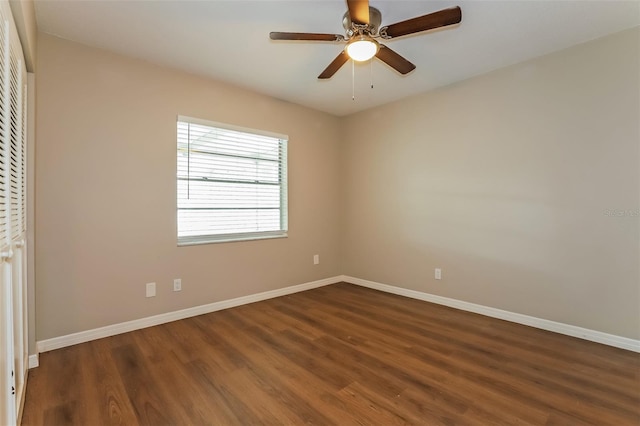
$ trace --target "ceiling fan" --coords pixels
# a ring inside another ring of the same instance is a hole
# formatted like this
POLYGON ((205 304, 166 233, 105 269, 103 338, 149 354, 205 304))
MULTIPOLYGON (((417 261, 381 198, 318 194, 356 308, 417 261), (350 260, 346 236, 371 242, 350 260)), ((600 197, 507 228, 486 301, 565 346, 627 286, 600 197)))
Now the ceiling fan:
POLYGON ((269 37, 273 40, 316 41, 327 42, 347 42, 346 47, 317 78, 322 79, 327 79, 332 77, 350 58, 356 61, 366 61, 376 57, 390 66, 401 74, 406 74, 416 68, 412 63, 388 47, 379 43, 377 39, 391 40, 403 36, 460 23, 462 18, 461 8, 457 6, 389 25, 380 27, 382 18, 379 10, 369 5, 369 0, 347 0, 348 11, 344 14, 343 23, 345 30, 345 36, 338 34, 304 33, 290 32, 271 32, 269 37))

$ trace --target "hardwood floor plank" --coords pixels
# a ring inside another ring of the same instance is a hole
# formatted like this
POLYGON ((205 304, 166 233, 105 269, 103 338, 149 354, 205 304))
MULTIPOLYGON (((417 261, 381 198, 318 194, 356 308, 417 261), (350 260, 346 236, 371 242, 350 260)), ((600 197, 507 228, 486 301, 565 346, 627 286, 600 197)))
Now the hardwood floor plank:
POLYGON ((23 419, 23 425, 169 425, 247 425, 251 424, 384 425, 640 425, 640 354, 577 339, 442 306, 342 283, 216 312, 41 354, 40 367, 30 370, 23 419))
MULTIPOLYGON (((407 412, 402 413, 394 409, 393 404, 390 399, 382 397, 374 393, 367 391, 367 387, 361 385, 357 382, 354 382, 340 391, 340 394, 354 404, 359 405, 362 409, 370 411, 370 417, 374 417, 379 424, 390 425, 400 425, 415 424, 419 419, 407 412)), ((423 418, 418 421, 425 422, 428 420, 423 418)))
MULTIPOLYGON (((147 364, 150 374, 155 378, 156 386, 166 398, 171 398, 171 402, 188 418, 188 424, 210 425, 226 423, 238 420, 232 413, 219 411, 214 404, 210 404, 210 398, 199 380, 194 380, 188 369, 184 367, 184 364, 174 350, 175 346, 171 350, 165 351, 164 355, 155 361, 147 364), (174 368, 177 364, 182 368, 174 368)), ((138 347, 147 347, 158 352, 164 349, 155 346, 158 341, 149 339, 156 333, 150 332, 148 329, 134 335, 138 347)))
POLYGON ((67 425, 82 424, 76 402, 69 402, 46 409, 44 413, 44 424, 55 425, 67 425))
MULTIPOLYGON (((289 367, 295 365, 304 371, 314 376, 309 379, 320 380, 326 384, 332 390, 337 390, 349 385, 354 380, 350 372, 340 368, 336 368, 335 364, 318 357, 318 353, 307 350, 299 350, 297 345, 293 345, 288 337, 294 335, 293 331, 288 330, 284 330, 273 336, 261 332, 260 328, 256 327, 244 327, 243 332, 251 337, 253 341, 278 353, 283 362, 289 367)), ((234 323, 239 325, 243 321, 241 317, 234 313, 230 312, 234 317, 234 323)), ((299 340, 307 340, 310 348, 311 343, 304 337, 299 340)))
POLYGON ((181 410, 177 408, 171 395, 164 394, 158 384, 159 377, 152 374, 139 348, 133 343, 116 347, 111 352, 132 405, 139 424, 146 425, 159 425, 188 424, 188 419, 181 410))
POLYGON ((83 388, 86 393, 83 398, 87 423, 98 423, 106 425, 128 425, 137 423, 133 408, 120 377, 113 359, 110 355, 110 346, 104 338, 91 345, 78 345, 77 347, 80 351, 79 357, 82 361, 82 374, 85 384, 83 388), (96 400, 99 403, 91 403, 96 400))
MULTIPOLYGON (((370 298, 380 308, 389 307, 385 312, 386 320, 410 321, 412 325, 432 329, 441 329, 453 337, 463 336, 467 339, 474 336, 486 338, 485 343, 502 343, 501 351, 506 345, 509 349, 514 346, 526 348, 528 357, 532 353, 544 355, 558 363, 566 360, 568 364, 580 363, 593 366, 599 371, 605 369, 624 378, 640 381, 640 358, 633 352, 598 344, 588 345, 589 351, 585 350, 584 340, 570 337, 506 321, 496 319, 469 312, 465 312, 444 306, 430 304, 433 309, 415 316, 415 309, 419 309, 424 302, 395 295, 386 294, 370 289, 355 288, 348 284, 336 284, 340 291, 339 295, 332 295, 337 300, 348 300, 349 304, 343 306, 346 312, 355 312, 358 305, 368 306, 366 301, 370 298), (618 359, 611 360, 611 352, 617 352, 616 357, 625 363, 625 367, 632 367, 630 372, 628 368, 619 368, 618 359), (550 343, 549 345, 539 345, 540 339, 550 343), (364 299, 359 291, 368 293, 364 299), (351 294, 350 299, 346 294, 351 294), (523 327, 527 330, 524 334, 523 327)), ((304 293, 299 294, 304 297, 304 293)))
MULTIPOLYGON (((280 361, 274 353, 250 338, 252 334, 243 328, 242 323, 235 321, 228 311, 218 316, 215 326, 221 339, 230 347, 237 349, 244 346, 243 355, 248 363, 247 372, 254 377, 255 382, 260 384, 261 388, 265 390, 282 404, 289 408, 296 407, 292 412, 298 415, 297 422, 319 424, 332 424, 333 422, 314 406, 314 401, 301 398, 300 380, 294 380, 290 377, 291 369, 288 365, 280 361)), ((304 370, 298 374, 303 374, 304 370)))
MULTIPOLYGON (((47 407, 49 396, 47 391, 48 385, 48 380, 45 376, 49 371, 49 369, 34 368, 29 370, 28 375, 28 381, 22 418, 22 425, 39 425, 44 424, 44 411, 47 407)), ((39 359, 41 364, 45 357, 41 354, 39 359)))
POLYGON ((237 369, 230 373, 221 374, 205 362, 198 360, 190 363, 185 366, 192 380, 199 384, 208 400, 210 405, 216 409, 216 413, 211 419, 214 424, 257 424, 261 423, 270 424, 282 424, 288 417, 280 413, 276 408, 268 410, 269 397, 255 387, 253 382, 249 379, 249 375, 245 369, 237 369), (251 401, 245 399, 242 395, 252 395, 251 401))
MULTIPOLYGON (((427 343, 430 348, 438 347, 440 351, 444 353, 451 350, 453 342, 458 349, 473 352, 490 352, 492 357, 500 358, 505 362, 515 358, 517 365, 529 363, 529 369, 547 368, 550 377, 564 376, 568 380, 574 380, 576 376, 571 377, 574 371, 583 387, 591 389, 597 388, 602 390, 603 395, 618 394, 619 399, 628 401, 632 405, 640 404, 640 398, 637 392, 628 393, 627 391, 636 389, 640 379, 637 374, 640 370, 639 359, 631 352, 595 344, 591 344, 597 351, 604 347, 610 354, 617 351, 629 368, 619 369, 609 367, 610 359, 604 364, 599 358, 582 362, 578 359, 565 359, 566 347, 561 355, 553 352, 548 355, 549 349, 544 349, 544 345, 529 346, 525 349, 521 348, 523 342, 516 339, 504 343, 498 342, 493 330, 473 330, 473 321, 467 329, 472 329, 473 333, 469 334, 467 330, 450 329, 448 324, 442 329, 437 318, 431 318, 427 324, 414 316, 396 317, 398 309, 387 311, 378 304, 379 311, 384 313, 382 322, 377 322, 376 318, 369 317, 350 305, 338 309, 342 318, 352 322, 367 323, 373 328, 385 328, 391 318, 409 324, 402 329, 408 333, 402 339, 421 341, 422 338, 427 338, 427 343), (608 370, 607 380, 602 380, 602 371, 608 370), (462 336, 460 340, 454 342, 454 336, 462 336), (532 357, 537 358, 529 362, 532 357), (600 366, 594 369, 594 365, 600 366)), ((558 335, 548 332, 527 327, 528 331, 538 335, 536 339, 545 338, 557 339, 558 335)), ((584 341, 564 336, 560 336, 573 344, 577 342, 584 346, 584 341)), ((524 327, 516 324, 506 323, 512 327, 524 327)), ((496 323, 505 323, 505 321, 492 320, 496 323)), ((341 300, 345 300, 345 296, 341 294, 341 300)))
POLYGON ((83 390, 87 383, 83 378, 81 365, 81 348, 75 346, 62 349, 45 355, 44 360, 50 365, 49 369, 44 370, 40 376, 46 385, 35 384, 35 389, 39 390, 38 394, 39 400, 32 399, 28 382, 27 387, 27 394, 25 404, 25 410, 36 406, 38 410, 42 410, 41 414, 25 416, 27 421, 40 420, 34 424, 54 424, 59 425, 82 424, 87 422, 83 408, 84 399, 83 390))

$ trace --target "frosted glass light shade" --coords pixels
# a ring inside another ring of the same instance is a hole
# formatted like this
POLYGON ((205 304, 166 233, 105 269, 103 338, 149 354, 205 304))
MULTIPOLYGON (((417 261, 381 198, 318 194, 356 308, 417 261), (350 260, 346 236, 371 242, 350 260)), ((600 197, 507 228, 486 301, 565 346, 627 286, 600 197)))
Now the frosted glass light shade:
POLYGON ((349 43, 346 48, 347 53, 350 58, 356 61, 366 61, 370 59, 375 56, 378 51, 379 47, 378 43, 374 40, 369 37, 365 36, 360 36, 349 43))

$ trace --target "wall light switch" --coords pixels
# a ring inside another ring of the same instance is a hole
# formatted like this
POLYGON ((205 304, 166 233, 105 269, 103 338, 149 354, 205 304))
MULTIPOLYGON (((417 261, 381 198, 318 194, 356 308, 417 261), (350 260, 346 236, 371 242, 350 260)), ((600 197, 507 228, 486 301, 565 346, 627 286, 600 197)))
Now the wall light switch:
POLYGON ((156 296, 156 283, 154 282, 150 283, 147 283, 146 286, 146 296, 147 298, 156 296))

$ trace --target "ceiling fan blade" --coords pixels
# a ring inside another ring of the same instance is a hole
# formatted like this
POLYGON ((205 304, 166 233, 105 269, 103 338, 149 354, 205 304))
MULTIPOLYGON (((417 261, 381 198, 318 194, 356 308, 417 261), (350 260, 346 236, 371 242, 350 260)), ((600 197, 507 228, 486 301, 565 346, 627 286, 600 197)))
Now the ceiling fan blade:
POLYGON ((462 19, 462 13, 460 7, 457 6, 452 8, 446 9, 436 12, 411 19, 380 28, 379 32, 382 37, 388 39, 447 26, 460 23, 462 19))
POLYGON ((369 0, 347 0, 348 9, 351 20, 351 22, 356 24, 363 25, 369 25, 369 0))
POLYGON ((318 77, 318 79, 326 79, 330 78, 347 62, 349 58, 346 52, 343 50, 329 65, 318 77))
POLYGON ((384 62, 390 66, 403 75, 408 73, 416 68, 416 66, 397 53, 391 49, 383 45, 380 45, 380 48, 376 55, 376 57, 384 62))
POLYGON ((286 40, 309 41, 320 41, 337 42, 344 41, 345 37, 341 35, 335 34, 304 33, 288 32, 270 32, 270 38, 273 40, 286 40))

